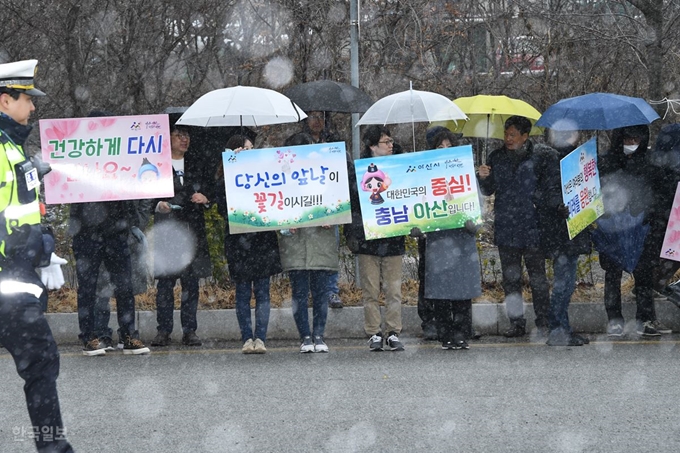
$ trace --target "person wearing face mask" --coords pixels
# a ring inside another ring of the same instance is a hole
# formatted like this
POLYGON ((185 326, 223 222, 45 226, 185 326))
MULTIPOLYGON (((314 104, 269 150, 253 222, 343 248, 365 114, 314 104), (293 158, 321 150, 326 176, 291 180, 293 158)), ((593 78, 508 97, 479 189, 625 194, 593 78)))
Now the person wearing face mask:
MULTIPOLYGON (((634 216, 643 215, 643 224, 648 224, 653 213, 654 197, 653 189, 654 175, 647 159, 647 149, 649 141, 649 128, 645 125, 637 125, 613 130, 610 150, 598 161, 605 212, 605 216, 627 211, 634 216)), ((649 337, 671 332, 657 321, 653 299, 654 263, 660 252, 654 245, 652 237, 648 235, 641 255, 633 274, 635 282, 636 310, 636 331, 638 335, 649 337)), ((604 303, 608 318, 607 335, 611 337, 623 337, 625 324, 621 309, 621 283, 623 270, 616 262, 603 253, 599 253, 600 264, 605 273, 604 303)))

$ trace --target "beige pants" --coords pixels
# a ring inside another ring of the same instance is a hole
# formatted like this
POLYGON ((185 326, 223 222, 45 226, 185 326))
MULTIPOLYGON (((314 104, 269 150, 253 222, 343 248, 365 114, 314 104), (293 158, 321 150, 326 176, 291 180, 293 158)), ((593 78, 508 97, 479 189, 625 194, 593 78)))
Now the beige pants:
POLYGON ((365 333, 369 336, 381 332, 381 316, 379 302, 381 276, 382 278, 382 286, 385 297, 385 335, 390 332, 400 333, 402 328, 402 321, 401 306, 402 302, 401 289, 402 267, 402 256, 393 256, 383 257, 359 254, 359 268, 365 319, 364 324, 365 333))

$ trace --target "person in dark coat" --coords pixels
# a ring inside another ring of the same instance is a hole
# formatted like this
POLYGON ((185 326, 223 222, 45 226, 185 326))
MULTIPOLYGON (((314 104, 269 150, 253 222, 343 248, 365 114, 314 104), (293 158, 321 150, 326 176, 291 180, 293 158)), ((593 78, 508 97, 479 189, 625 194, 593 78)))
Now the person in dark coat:
MULTIPOLYGON (((418 263, 418 277, 419 283, 417 307, 418 314, 421 321, 421 327, 423 331, 423 339, 427 341, 434 341, 438 340, 437 327, 435 317, 435 309, 433 303, 424 297, 425 289, 425 264, 426 242, 424 237, 417 237, 418 251, 419 260, 418 263)), ((455 139, 452 133, 442 126, 435 126, 427 130, 426 137, 428 149, 436 149, 435 141, 441 141, 443 136, 447 132, 452 135, 447 140, 455 139)))
MULTIPOLYGON (((400 351, 405 348, 398 338, 402 328, 401 295, 402 267, 402 259, 405 252, 405 240, 403 236, 369 240, 365 238, 357 184, 357 176, 353 164, 348 165, 349 176, 350 198, 352 210, 352 223, 345 226, 344 231, 350 251, 358 255, 360 280, 364 310, 364 331, 370 337, 369 348, 373 351, 383 351, 383 338, 379 300, 381 285, 385 296, 385 325, 387 346, 394 351, 400 351)), ((364 133, 365 147, 360 157, 364 158, 390 155, 394 153, 394 142, 388 128, 381 126, 369 126, 364 133)))
POLYGON ((555 173, 557 156, 556 150, 543 145, 536 145, 528 140, 532 125, 528 119, 520 116, 512 116, 505 121, 504 146, 493 151, 489 156, 486 164, 479 167, 478 176, 481 192, 487 196, 495 194, 494 240, 498 248, 502 271, 502 279, 505 295, 506 311, 512 327, 503 335, 510 337, 522 336, 526 334, 521 282, 523 260, 529 275, 536 326, 543 337, 548 335, 549 287, 545 269, 545 255, 541 247, 538 208, 557 209, 557 205, 549 207, 545 204, 555 199, 554 194, 560 191, 559 173, 555 173))
MULTIPOLYGON (((147 242, 143 232, 148 224, 153 200, 130 200, 137 215, 135 225, 131 230, 127 240, 131 255, 131 280, 133 295, 145 294, 148 290, 149 278, 147 250, 147 242)), ((96 295, 97 299, 94 310, 94 330, 102 347, 108 351, 114 350, 112 336, 113 332, 109 325, 111 311, 110 300, 114 295, 115 287, 109 271, 103 262, 99 270, 96 295)), ((122 337, 118 331, 119 340, 118 347, 122 347, 124 342, 122 337)))
MULTIPOLYGON (((132 265, 128 237, 133 231, 143 236, 139 228, 133 201, 107 201, 99 202, 76 203, 70 206, 68 231, 72 238, 72 247, 76 262, 76 271, 78 282, 78 313, 80 332, 79 337, 83 344, 83 354, 87 356, 103 355, 108 350, 113 349, 110 341, 106 344, 100 343, 99 337, 96 306, 97 298, 96 290, 102 263, 107 267, 114 286, 114 294, 116 298, 119 334, 124 354, 143 354, 151 352, 141 341, 135 327, 135 302, 132 287, 132 265)), ((93 110, 88 116, 92 117, 113 116, 109 112, 93 110)))
POLYGON ((171 146, 174 189, 175 197, 155 201, 154 248, 154 276, 158 280, 156 296, 158 331, 151 344, 158 346, 166 346, 170 344, 170 336, 173 329, 174 287, 178 278, 182 284, 181 305, 182 343, 191 346, 199 346, 203 343, 196 334, 197 326, 196 318, 199 293, 199 279, 211 276, 212 271, 206 232, 204 212, 210 205, 210 183, 192 163, 191 153, 186 154, 189 149, 190 137, 188 128, 175 125, 180 114, 171 114, 171 146))
MULTIPOLYGON (((282 272, 277 235, 274 231, 255 232, 231 235, 229 231, 228 216, 228 208, 224 184, 218 184, 216 195, 216 201, 220 214, 225 218, 225 239, 224 250, 228 265, 230 276, 236 285, 236 313, 241 333, 244 354, 258 353, 266 353, 266 337, 270 312, 270 277, 282 272), (254 293, 256 302, 255 315, 255 331, 253 336, 250 302, 254 293)), ((245 150, 252 149, 252 142, 247 138, 240 135, 230 137, 226 148, 239 152, 245 150)))
MULTIPOLYGON (((651 219, 651 229, 649 234, 656 238, 660 254, 663 241, 668 224, 678 184, 680 180, 680 123, 665 125, 657 136, 654 147, 650 150, 649 159, 653 173, 657 176, 653 179, 654 189, 654 207, 651 219)), ((668 285, 675 274, 680 268, 680 261, 658 258, 659 261, 655 267, 654 291, 658 292, 653 295, 657 301, 658 293, 666 297, 670 301, 680 307, 680 292, 674 290, 678 285, 668 285)))
MULTIPOLYGON (((578 260, 580 255, 591 253, 591 243, 589 229, 582 230, 577 236, 570 240, 566 220, 569 215, 569 209, 563 204, 562 193, 553 192, 556 199, 546 204, 548 209, 541 210, 541 244, 548 257, 552 259, 554 280, 550 301, 549 324, 550 332, 546 343, 551 346, 579 346, 589 343, 588 339, 572 332, 568 316, 568 308, 575 288, 578 260), (557 209, 550 208, 557 205, 557 209)), ((551 145, 559 154, 560 160, 576 149, 579 141, 579 131, 550 131, 549 137, 551 145)), ((555 161, 557 177, 559 177, 559 161, 555 161)))
MULTIPOLYGON (((600 174, 605 212, 605 216, 627 211, 634 216, 643 213, 643 224, 650 224, 654 206, 654 181, 656 177, 647 159, 647 150, 649 139, 649 127, 644 125, 613 129, 611 147, 598 163, 600 174)), ((636 315, 636 333, 643 336, 660 336, 659 328, 668 333, 668 329, 659 324, 656 319, 653 297, 654 269, 660 249, 654 236, 647 234, 641 255, 633 272, 637 310, 636 315)), ((605 270, 604 302, 608 318, 607 335, 618 338, 624 334, 624 320, 621 309, 621 283, 623 270, 617 262, 603 253, 599 253, 600 266, 605 270)))
MULTIPOLYGON (((411 236, 419 238, 419 247, 422 243, 422 278, 421 282, 424 305, 433 309, 436 328, 436 336, 442 343, 442 349, 469 349, 467 340, 473 337, 472 320, 472 299, 481 295, 481 277, 479 255, 475 239, 478 226, 471 220, 466 220, 464 228, 436 231, 425 234, 418 228, 413 228, 411 236)), ((432 148, 449 148, 458 144, 458 138, 451 132, 445 129, 438 132, 432 140, 432 148)))

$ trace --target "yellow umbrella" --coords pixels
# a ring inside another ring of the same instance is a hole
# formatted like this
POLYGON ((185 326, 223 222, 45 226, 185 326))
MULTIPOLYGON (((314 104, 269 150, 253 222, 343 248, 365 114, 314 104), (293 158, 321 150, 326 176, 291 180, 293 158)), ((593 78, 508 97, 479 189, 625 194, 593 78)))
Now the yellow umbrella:
MULTIPOLYGON (((504 139, 504 123, 510 116, 519 115, 528 118, 533 126, 542 114, 527 102, 501 95, 476 95, 478 96, 456 98, 453 102, 468 116, 469 120, 456 123, 452 121, 440 122, 433 122, 432 126, 441 125, 457 133, 462 133, 464 137, 504 139)), ((543 133, 542 128, 534 126, 529 135, 539 135, 543 133)))

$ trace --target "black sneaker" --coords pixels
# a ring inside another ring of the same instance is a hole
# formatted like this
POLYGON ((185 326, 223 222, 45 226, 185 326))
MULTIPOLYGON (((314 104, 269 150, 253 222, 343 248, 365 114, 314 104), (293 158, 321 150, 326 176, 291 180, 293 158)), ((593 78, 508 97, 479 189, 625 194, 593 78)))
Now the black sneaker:
POLYGON ((369 349, 372 351, 383 351, 383 339, 380 332, 372 336, 369 340, 369 349))
POLYGON ((550 332, 548 339, 546 343, 549 346, 582 346, 584 343, 583 339, 580 336, 559 330, 555 330, 550 332))
POLYGON ((87 356, 91 356, 106 355, 106 350, 102 346, 99 341, 99 339, 95 338, 84 344, 83 351, 83 355, 87 356))
POLYGON ((652 321, 647 321, 645 322, 637 322, 637 326, 636 331, 638 335, 650 337, 662 335, 657 331, 653 325, 652 321))
POLYGON ((426 341, 437 341, 438 339, 438 335, 437 331, 436 326, 429 324, 423 328, 423 339, 426 341))
POLYGON ((453 349, 456 350, 460 350, 465 349, 465 350, 469 349, 469 347, 468 343, 464 340, 458 340, 453 342, 453 349))
POLYGON ((400 342, 396 332, 390 332, 386 341, 387 346, 390 347, 391 352, 392 351, 403 351, 404 347, 402 343, 400 342))
POLYGON ((133 355, 146 354, 150 353, 150 349, 143 344, 140 339, 129 337, 131 336, 126 336, 124 342, 123 353, 126 355, 133 355))
POLYGON ((503 333, 504 337, 509 338, 519 337, 524 336, 526 335, 526 331, 524 326, 520 324, 513 324, 507 331, 503 333))
POLYGON ((333 309, 339 309, 343 308, 343 303, 341 299, 338 294, 332 293, 329 297, 329 307, 333 309))
POLYGON ((166 332, 161 331, 160 330, 151 342, 151 346, 158 346, 162 347, 170 345, 171 341, 170 334, 166 332))
POLYGON ((442 345, 442 349, 445 350, 452 350, 456 349, 454 343, 449 341, 447 342, 443 342, 442 345))
POLYGON ((106 351, 114 351, 115 349, 112 338, 107 336, 103 336, 99 338, 99 343, 101 348, 102 348, 106 351))
POLYGON ((199 337, 198 337, 194 331, 190 331, 183 334, 182 342, 184 345, 191 346, 201 346, 202 342, 199 337))

